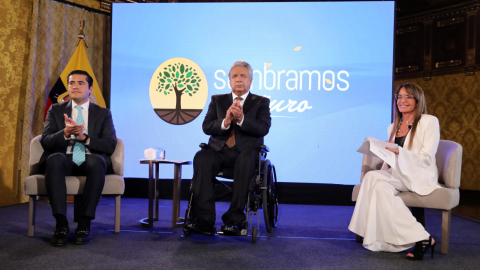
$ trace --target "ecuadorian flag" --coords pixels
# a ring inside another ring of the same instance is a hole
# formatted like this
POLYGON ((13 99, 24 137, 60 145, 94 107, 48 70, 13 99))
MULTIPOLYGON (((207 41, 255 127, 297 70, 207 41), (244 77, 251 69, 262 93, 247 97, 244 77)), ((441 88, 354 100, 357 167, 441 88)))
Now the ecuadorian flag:
POLYGON ((62 103, 68 101, 69 97, 67 90, 68 88, 68 79, 67 77, 70 72, 74 70, 83 70, 87 72, 92 76, 93 80, 93 91, 89 98, 90 102, 92 102, 102 107, 106 108, 105 102, 92 69, 87 57, 85 49, 85 43, 83 39, 81 39, 72 57, 69 61, 67 65, 55 84, 49 93, 49 97, 46 106, 44 116, 44 122, 48 111, 51 105, 57 103, 62 103))

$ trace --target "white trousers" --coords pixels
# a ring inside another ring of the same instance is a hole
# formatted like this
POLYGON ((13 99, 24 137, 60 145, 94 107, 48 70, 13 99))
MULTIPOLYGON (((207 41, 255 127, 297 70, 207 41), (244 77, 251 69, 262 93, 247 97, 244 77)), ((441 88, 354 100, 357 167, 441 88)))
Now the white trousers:
POLYGON ((394 170, 383 170, 371 171, 366 174, 363 180, 349 227, 349 230, 360 236, 364 237, 363 246, 372 251, 400 252, 414 246, 415 242, 427 239, 430 235, 420 223, 416 219, 401 198, 394 196, 400 192, 408 190, 394 170))

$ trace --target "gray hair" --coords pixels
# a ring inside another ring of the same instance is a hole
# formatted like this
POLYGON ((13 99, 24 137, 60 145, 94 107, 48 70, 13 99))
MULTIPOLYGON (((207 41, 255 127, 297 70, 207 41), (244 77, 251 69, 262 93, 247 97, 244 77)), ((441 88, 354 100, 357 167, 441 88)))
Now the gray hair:
POLYGON ((246 67, 249 71, 249 75, 251 79, 253 76, 253 71, 251 65, 245 61, 241 60, 234 62, 234 64, 232 65, 228 75, 230 78, 230 73, 231 69, 238 66, 242 67, 246 67))

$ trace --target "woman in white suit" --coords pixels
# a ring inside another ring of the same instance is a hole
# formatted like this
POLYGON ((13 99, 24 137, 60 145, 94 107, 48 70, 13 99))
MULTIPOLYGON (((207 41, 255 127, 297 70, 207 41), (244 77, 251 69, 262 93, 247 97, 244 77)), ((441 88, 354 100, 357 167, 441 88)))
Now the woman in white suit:
POLYGON ((388 149, 396 154, 396 168, 390 168, 385 162, 380 170, 368 172, 363 179, 352 218, 348 229, 364 238, 363 246, 368 249, 374 251, 399 252, 415 246, 414 252, 406 254, 408 259, 417 260, 422 260, 425 252, 431 247, 433 257, 435 241, 420 223, 415 218, 401 199, 395 195, 403 191, 410 191, 422 195, 427 195, 440 186, 438 184, 438 173, 435 157, 440 138, 439 120, 434 116, 426 114, 427 112, 424 93, 420 86, 413 83, 404 83, 396 89, 393 110, 395 122, 388 127, 389 141, 402 146, 397 149, 388 149))

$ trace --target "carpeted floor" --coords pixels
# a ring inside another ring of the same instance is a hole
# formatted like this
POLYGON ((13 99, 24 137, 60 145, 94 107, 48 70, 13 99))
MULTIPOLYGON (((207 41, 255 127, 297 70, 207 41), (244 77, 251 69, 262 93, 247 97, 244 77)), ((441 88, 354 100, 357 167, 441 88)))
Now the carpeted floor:
MULTIPOLYGON (((428 257, 418 263, 404 259, 406 253, 375 253, 364 249, 347 228, 354 207, 348 206, 280 205, 279 227, 269 235, 265 230, 261 216, 260 235, 256 244, 252 244, 250 237, 235 237, 219 236, 211 237, 196 235, 184 238, 182 228, 170 229, 171 200, 160 200, 160 220, 155 223, 153 229, 144 229, 138 225, 138 220, 147 216, 147 199, 122 199, 121 233, 113 234, 114 202, 113 198, 103 198, 98 206, 97 217, 92 223, 93 242, 80 246, 71 244, 60 248, 50 246, 48 242, 54 230, 54 222, 49 204, 43 201, 38 201, 35 238, 27 237, 28 204, 24 204, 0 208, 0 269, 480 269, 480 222, 452 214, 452 225, 450 251, 448 255, 440 255, 441 223, 441 212, 427 209, 427 229, 438 242, 434 260, 428 257)), ((228 203, 217 203, 217 220, 228 207, 228 203)), ((69 204, 69 219, 72 219, 73 204, 69 204)), ((186 202, 182 202, 182 216, 185 210, 186 202)), ((72 222, 70 226, 73 232, 77 224, 72 222)), ((222 224, 217 222, 218 228, 222 224)))

